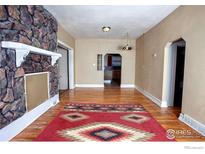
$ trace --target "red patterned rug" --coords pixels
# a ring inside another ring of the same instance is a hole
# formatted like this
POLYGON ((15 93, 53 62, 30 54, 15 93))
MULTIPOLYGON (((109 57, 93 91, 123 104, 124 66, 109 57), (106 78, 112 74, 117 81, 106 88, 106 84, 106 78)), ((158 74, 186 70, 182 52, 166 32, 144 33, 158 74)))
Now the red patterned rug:
POLYGON ((131 105, 125 104, 117 105, 109 104, 105 105, 93 104, 73 104, 69 104, 65 106, 64 111, 60 112, 58 115, 36 139, 35 141, 174 141, 167 139, 166 132, 150 114, 144 109, 142 105, 131 105))

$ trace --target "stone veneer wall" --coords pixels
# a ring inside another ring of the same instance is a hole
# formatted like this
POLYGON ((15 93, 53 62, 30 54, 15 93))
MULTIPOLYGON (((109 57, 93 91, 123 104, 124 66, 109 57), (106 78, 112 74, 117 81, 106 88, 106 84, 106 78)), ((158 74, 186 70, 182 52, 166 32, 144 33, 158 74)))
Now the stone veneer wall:
MULTIPOLYGON (((50 95, 53 96, 58 93, 57 63, 53 67, 51 64, 51 57, 47 56, 39 55, 30 53, 26 58, 25 62, 23 62, 21 66, 17 68, 15 62, 15 51, 11 49, 5 49, 0 47, 0 128, 2 128, 21 116, 26 112, 24 90, 24 73, 31 73, 49 71, 50 73, 50 95)), ((0 6, 0 41, 12 41, 24 43, 30 45, 55 52, 57 49, 57 22, 55 18, 45 9, 41 6, 0 6)))
POLYGON ((58 74, 57 65, 52 66, 51 63, 51 57, 49 56, 41 55, 30 53, 26 58, 25 62, 22 63, 22 67, 24 71, 27 75, 29 73, 44 72, 51 72, 49 73, 50 83, 50 95, 51 97, 57 94, 58 92, 58 74))

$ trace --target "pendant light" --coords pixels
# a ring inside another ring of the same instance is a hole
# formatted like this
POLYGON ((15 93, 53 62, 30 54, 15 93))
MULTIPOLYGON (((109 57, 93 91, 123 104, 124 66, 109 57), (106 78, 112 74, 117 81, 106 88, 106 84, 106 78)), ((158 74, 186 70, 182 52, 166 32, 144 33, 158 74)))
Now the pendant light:
POLYGON ((129 36, 127 32, 127 40, 126 45, 122 47, 122 50, 132 50, 132 48, 130 44, 129 43, 129 36))

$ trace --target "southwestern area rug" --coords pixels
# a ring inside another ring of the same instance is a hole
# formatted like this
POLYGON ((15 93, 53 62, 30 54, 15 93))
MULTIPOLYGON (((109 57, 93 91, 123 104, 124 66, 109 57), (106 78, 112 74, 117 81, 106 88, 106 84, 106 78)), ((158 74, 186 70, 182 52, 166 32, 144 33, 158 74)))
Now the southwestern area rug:
POLYGON ((142 105, 138 105, 122 104, 119 105, 107 104, 102 105, 98 104, 79 104, 73 103, 65 106, 64 111, 60 112, 56 118, 50 123, 36 139, 35 141, 174 141, 167 138, 166 132, 150 114, 146 111, 142 105))

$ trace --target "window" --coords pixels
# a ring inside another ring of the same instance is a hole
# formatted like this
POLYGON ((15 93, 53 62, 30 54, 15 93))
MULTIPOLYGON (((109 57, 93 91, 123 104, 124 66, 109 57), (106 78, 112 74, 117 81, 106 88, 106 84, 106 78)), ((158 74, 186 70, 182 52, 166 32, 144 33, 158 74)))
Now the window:
POLYGON ((100 71, 102 70, 102 54, 98 54, 97 57, 97 70, 100 71))

